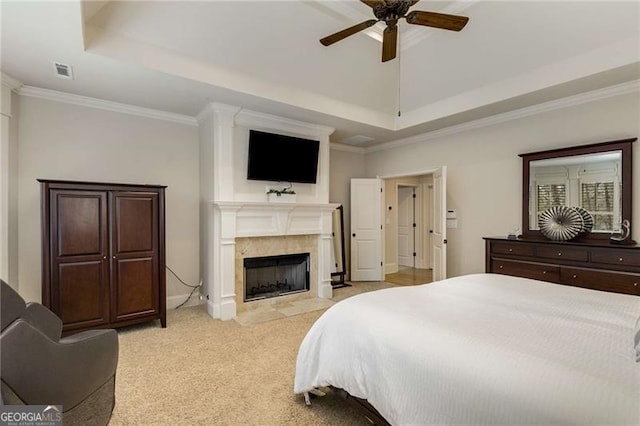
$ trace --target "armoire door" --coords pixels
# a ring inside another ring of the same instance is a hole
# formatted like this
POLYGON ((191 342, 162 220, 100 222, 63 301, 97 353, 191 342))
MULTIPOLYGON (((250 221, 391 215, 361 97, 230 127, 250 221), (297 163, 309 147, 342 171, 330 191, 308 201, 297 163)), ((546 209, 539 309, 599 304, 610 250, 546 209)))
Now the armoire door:
POLYGON ((51 308, 63 321, 65 329, 86 328, 100 326, 109 322, 109 262, 107 258, 109 242, 108 233, 108 220, 107 193, 99 191, 61 190, 52 190, 50 201, 50 219, 53 224, 50 228, 51 278, 51 308))
POLYGON ((124 321, 150 315, 156 315, 160 312, 159 299, 159 230, 159 207, 158 192, 137 192, 115 191, 111 193, 111 225, 111 321, 124 321))

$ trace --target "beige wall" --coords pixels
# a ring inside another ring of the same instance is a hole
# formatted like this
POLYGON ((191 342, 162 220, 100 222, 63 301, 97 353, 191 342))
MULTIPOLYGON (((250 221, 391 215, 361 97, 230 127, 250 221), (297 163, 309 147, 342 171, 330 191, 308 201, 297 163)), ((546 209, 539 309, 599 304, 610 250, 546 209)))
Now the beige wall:
MULTIPOLYGON (((447 206, 457 210, 458 229, 448 229, 448 275, 453 276, 484 271, 484 236, 506 235, 513 228, 519 228, 521 223, 521 160, 517 154, 541 150, 635 137, 640 134, 640 97, 635 93, 591 102, 434 139, 398 148, 368 153, 366 157, 367 177, 395 175, 417 170, 447 165, 447 206)), ((634 239, 640 238, 640 143, 636 142, 634 148, 634 166, 633 217, 632 224, 634 239)))
POLYGON ((350 182, 351 178, 361 178, 366 177, 365 170, 364 154, 359 152, 345 151, 334 146, 330 151, 330 183, 329 194, 331 203, 339 203, 343 205, 345 241, 345 260, 347 274, 350 270, 350 239, 350 182))
MULTIPOLYGON (((199 222, 198 127, 22 96, 20 100, 19 117, 18 190, 19 242, 19 289, 22 296, 29 301, 41 301, 40 188, 36 178, 168 185, 166 196, 166 264, 188 283, 197 283, 199 279, 199 222)), ((167 293, 170 307, 181 302, 191 289, 183 286, 167 271, 167 293)))

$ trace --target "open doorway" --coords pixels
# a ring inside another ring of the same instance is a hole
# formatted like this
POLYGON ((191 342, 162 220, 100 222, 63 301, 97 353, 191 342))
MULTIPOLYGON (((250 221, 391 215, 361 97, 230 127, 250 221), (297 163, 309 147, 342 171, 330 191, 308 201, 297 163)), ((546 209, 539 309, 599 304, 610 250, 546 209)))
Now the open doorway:
POLYGON ((433 188, 433 178, 431 174, 383 179, 385 190, 385 238, 384 263, 385 281, 400 285, 414 285, 432 282, 431 248, 429 231, 431 230, 431 200, 433 188))
MULTIPOLYGON (((415 269, 432 269, 432 281, 444 280, 447 276, 446 223, 446 165, 419 173, 371 178, 351 178, 351 250, 350 281, 381 281, 391 274, 399 272, 397 234, 398 186, 416 186, 416 194, 421 194, 422 203, 416 202, 416 217, 422 218, 416 222, 415 239, 416 252, 415 261, 415 269)), ((429 278, 418 278, 413 284, 425 282, 429 278)))

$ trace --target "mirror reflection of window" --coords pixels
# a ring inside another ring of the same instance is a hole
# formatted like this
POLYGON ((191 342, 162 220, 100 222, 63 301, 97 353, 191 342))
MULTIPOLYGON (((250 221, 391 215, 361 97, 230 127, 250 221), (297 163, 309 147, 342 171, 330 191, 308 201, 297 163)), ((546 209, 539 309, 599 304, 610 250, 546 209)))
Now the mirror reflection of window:
POLYGON ((621 185, 621 150, 604 153, 573 156, 534 161, 530 162, 530 219, 531 229, 539 229, 538 220, 543 211, 554 206, 581 206, 594 216, 594 226, 592 232, 611 232, 619 228, 621 221, 622 190, 621 185))

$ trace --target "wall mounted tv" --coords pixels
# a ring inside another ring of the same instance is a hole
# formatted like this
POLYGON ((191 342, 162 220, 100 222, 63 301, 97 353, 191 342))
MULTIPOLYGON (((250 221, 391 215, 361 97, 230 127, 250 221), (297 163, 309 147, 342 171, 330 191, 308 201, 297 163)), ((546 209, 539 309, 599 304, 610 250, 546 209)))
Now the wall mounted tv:
POLYGON ((316 183, 319 151, 319 141, 281 135, 254 130, 250 130, 249 140, 247 180, 256 180, 307 183, 316 183))

